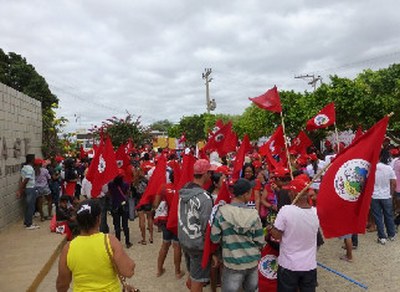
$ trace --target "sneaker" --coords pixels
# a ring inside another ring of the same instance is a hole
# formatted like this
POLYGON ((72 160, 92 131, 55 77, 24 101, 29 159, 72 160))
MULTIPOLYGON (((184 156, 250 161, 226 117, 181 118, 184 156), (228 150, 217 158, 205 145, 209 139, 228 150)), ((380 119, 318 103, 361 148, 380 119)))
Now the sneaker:
POLYGON ((394 237, 389 237, 390 242, 391 241, 395 241, 396 237, 396 235, 392 236, 394 237))
POLYGON ((24 229, 29 230, 33 230, 38 229, 41 227, 33 224, 29 226, 25 226, 27 227, 24 229))
POLYGON ((386 239, 384 238, 379 238, 378 237, 377 242, 383 245, 387 244, 386 243, 386 239))

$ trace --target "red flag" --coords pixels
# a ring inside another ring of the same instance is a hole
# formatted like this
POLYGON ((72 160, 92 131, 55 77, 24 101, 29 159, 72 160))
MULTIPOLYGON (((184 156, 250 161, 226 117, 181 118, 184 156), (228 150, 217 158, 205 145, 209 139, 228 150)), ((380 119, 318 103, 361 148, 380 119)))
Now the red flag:
POLYGON ((158 160, 156 166, 152 175, 149 180, 148 184, 140 200, 138 205, 136 207, 137 209, 144 205, 149 204, 151 204, 157 194, 162 186, 166 184, 166 160, 165 156, 161 155, 158 160))
POLYGON ((365 233, 365 228, 374 186, 376 165, 378 161, 389 118, 386 116, 376 124, 360 138, 353 143, 334 159, 331 165, 322 179, 318 196, 317 209, 318 215, 323 232, 326 238, 338 237, 346 234, 365 233))
POLYGON ((130 159, 127 153, 127 147, 129 147, 128 142, 126 145, 122 144, 119 147, 116 152, 116 159, 118 167, 118 168, 123 169, 125 173, 124 177, 124 181, 128 183, 129 184, 131 184, 133 180, 133 173, 132 166, 130 162, 130 159))
POLYGON ((285 143, 283 133, 283 128, 281 124, 273 134, 268 141, 259 148, 259 153, 267 158, 267 162, 269 166, 270 170, 274 169, 279 166, 286 164, 287 160, 285 153, 285 143), (280 163, 272 156, 278 155, 280 159, 280 163))
POLYGON ((235 182, 239 178, 241 169, 242 169, 244 162, 246 153, 251 150, 251 145, 247 134, 245 134, 242 142, 238 151, 237 152, 234 166, 232 174, 232 178, 235 182))
POLYGON ((292 144, 289 148, 289 152, 291 150, 295 151, 300 154, 306 154, 306 151, 308 147, 312 145, 312 141, 309 138, 304 132, 305 131, 300 131, 297 137, 293 139, 292 144))
POLYGON ((282 112, 282 108, 279 94, 276 86, 274 86, 274 87, 270 89, 263 94, 257 97, 253 98, 248 98, 259 107, 263 109, 268 110, 274 112, 280 113, 282 112))
POLYGON ((326 106, 315 116, 309 120, 307 122, 306 129, 309 131, 325 128, 334 124, 335 122, 335 109, 334 102, 331 102, 326 106))
POLYGON ((279 255, 279 252, 273 248, 268 244, 264 246, 261 252, 261 258, 258 265, 258 283, 259 291, 277 291, 277 274, 278 266, 277 259, 279 255))
POLYGON ((96 198, 100 193, 103 186, 115 178, 118 174, 118 167, 116 161, 114 150, 110 139, 106 138, 106 141, 101 140, 100 144, 97 148, 93 159, 90 165, 87 173, 86 178, 91 182, 92 186, 91 194, 92 198, 96 198))
POLYGON ((209 150, 216 150, 220 156, 224 156, 229 152, 235 151, 236 149, 237 138, 235 133, 232 130, 232 123, 230 122, 220 128, 214 133, 211 136, 208 140, 206 145, 203 148, 204 151, 209 150))
POLYGON ((214 204, 213 210, 206 228, 206 232, 205 237, 203 254, 202 259, 202 264, 201 264, 203 269, 206 267, 210 259, 211 254, 213 254, 217 249, 219 245, 212 242, 211 241, 210 237, 211 233, 211 226, 219 206, 219 203, 223 201, 228 204, 231 202, 231 195, 229 192, 228 188, 227 181, 223 181, 221 188, 218 193, 218 195, 214 204))
POLYGON ((83 148, 83 145, 81 145, 80 148, 80 158, 81 160, 87 157, 88 156, 88 152, 87 154, 83 148))
POLYGON ((167 224, 167 229, 176 235, 177 235, 178 219, 179 190, 187 183, 193 180, 193 176, 195 159, 192 154, 188 154, 183 157, 183 162, 181 174, 179 181, 175 183, 175 187, 177 195, 174 196, 171 204, 167 224))

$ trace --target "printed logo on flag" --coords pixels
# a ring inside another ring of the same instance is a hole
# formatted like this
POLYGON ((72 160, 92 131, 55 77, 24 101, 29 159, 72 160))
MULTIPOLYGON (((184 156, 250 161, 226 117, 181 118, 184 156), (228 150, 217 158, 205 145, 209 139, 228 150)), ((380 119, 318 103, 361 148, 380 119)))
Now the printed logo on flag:
POLYGON ((272 280, 278 279, 277 278, 277 274, 278 268, 277 257, 274 255, 268 254, 261 258, 258 267, 259 272, 266 278, 272 280))
POLYGON ((370 165, 368 161, 361 159, 354 159, 348 161, 341 166, 338 170, 335 176, 334 183, 334 187, 337 194, 344 200, 348 201, 353 202, 357 201, 362 192, 369 173, 370 165))
POLYGON ((221 142, 224 138, 224 134, 218 134, 217 136, 216 134, 215 141, 217 142, 221 142))
POLYGON ((329 121, 329 119, 327 115, 323 114, 317 114, 319 115, 315 116, 314 121, 315 125, 319 127, 322 126, 326 125, 329 121))
POLYGON ((275 140, 274 140, 270 143, 269 148, 272 153, 276 152, 275 151, 275 140))
POLYGON ((101 154, 99 158, 98 171, 99 173, 103 173, 105 171, 106 167, 106 162, 103 157, 102 154, 101 154))
POLYGON ((298 138, 297 137, 294 141, 294 145, 299 146, 301 143, 300 139, 298 138))

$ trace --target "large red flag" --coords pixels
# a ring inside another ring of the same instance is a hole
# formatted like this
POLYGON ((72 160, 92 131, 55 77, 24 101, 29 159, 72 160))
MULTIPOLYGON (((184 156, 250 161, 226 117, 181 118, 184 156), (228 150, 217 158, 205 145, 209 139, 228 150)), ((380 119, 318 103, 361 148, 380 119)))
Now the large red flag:
POLYGON ((154 197, 158 194, 161 187, 166 184, 166 166, 167 162, 165 157, 166 156, 162 155, 158 158, 157 164, 152 175, 149 180, 148 184, 140 200, 138 205, 136 207, 137 209, 144 205, 149 204, 151 204, 154 199, 154 197))
POLYGON ((375 171, 389 118, 386 116, 372 127, 368 132, 354 142, 335 158, 323 178, 320 186, 320 190, 318 195, 317 208, 318 215, 323 232, 326 238, 338 237, 346 234, 365 233, 365 228, 375 181, 375 171))
POLYGON ((229 192, 228 188, 227 181, 223 181, 221 188, 218 193, 216 200, 214 203, 214 205, 210 219, 207 225, 206 230, 202 260, 202 268, 204 269, 207 265, 210 259, 211 254, 213 254, 217 249, 219 245, 217 244, 212 243, 210 238, 211 232, 211 226, 221 201, 221 204, 225 204, 225 203, 229 204, 231 201, 231 195, 229 192))
POLYGON ((176 195, 173 197, 171 205, 167 222, 167 229, 176 235, 177 235, 178 219, 178 214, 179 194, 179 190, 187 183, 193 180, 194 167, 195 159, 192 154, 188 154, 183 157, 183 162, 180 179, 175 184, 176 195))
POLYGON ((246 153, 251 150, 251 145, 247 134, 245 134, 242 142, 238 151, 237 152, 234 166, 232 174, 232 179, 235 181, 239 178, 241 169, 242 169, 244 162, 246 153))
POLYGON ((281 113, 282 112, 282 108, 279 94, 276 86, 274 86, 274 87, 270 89, 263 94, 257 97, 253 98, 248 98, 259 107, 266 110, 274 112, 281 113))
POLYGON ((86 178, 91 182, 92 186, 91 194, 92 198, 96 198, 100 193, 103 186, 115 178, 118 174, 118 168, 114 151, 110 138, 109 140, 107 137, 105 141, 101 140, 100 144, 96 150, 95 155, 90 165, 87 173, 86 178))
POLYGON ((335 122, 335 109, 334 102, 331 102, 326 106, 315 116, 309 120, 307 122, 306 128, 309 132, 310 131, 318 129, 325 128, 334 124, 335 122))
POLYGON ((289 148, 289 152, 291 150, 293 150, 300 154, 306 154, 306 151, 308 147, 312 145, 312 141, 309 138, 304 132, 305 131, 300 131, 297 137, 292 140, 292 144, 289 148))
POLYGON ((267 162, 270 170, 272 170, 278 167, 286 164, 287 158, 285 152, 285 142, 283 132, 283 128, 281 124, 267 142, 262 145, 259 149, 259 153, 267 158, 267 162), (280 160, 279 163, 273 156, 275 155, 279 156, 280 160))
POLYGON ((235 133, 232 130, 232 124, 233 123, 229 122, 220 128, 216 126, 216 131, 212 133, 211 137, 208 139, 207 143, 203 148, 204 151, 209 150, 216 150, 220 156, 224 156, 229 152, 235 151, 236 149, 237 138, 235 133))

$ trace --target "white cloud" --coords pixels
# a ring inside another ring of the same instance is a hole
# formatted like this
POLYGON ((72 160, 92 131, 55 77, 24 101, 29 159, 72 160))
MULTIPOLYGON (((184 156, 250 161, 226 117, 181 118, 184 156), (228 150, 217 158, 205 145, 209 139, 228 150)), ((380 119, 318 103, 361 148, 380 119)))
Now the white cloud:
POLYGON ((146 124, 165 118, 175 122, 185 115, 199 114, 205 111, 205 86, 200 74, 208 67, 213 68, 213 80, 210 85, 211 95, 217 102, 217 112, 239 114, 250 104, 247 97, 258 95, 276 84, 280 89, 311 90, 305 81, 293 78, 297 74, 320 74, 326 82, 330 73, 352 77, 365 68, 379 69, 395 62, 400 54, 398 29, 400 22, 398 15, 400 3, 394 0, 386 1, 384 5, 379 0, 361 1, 318 1, 314 0, 268 1, 257 0, 241 1, 164 1, 160 0, 144 1, 43 1, 12 1, 0 0, 0 48, 21 54, 44 76, 60 100, 60 109, 57 113, 70 119, 69 129, 96 124, 114 115, 122 117, 126 110, 142 118, 146 124), (75 122, 74 114, 81 117, 75 122))

